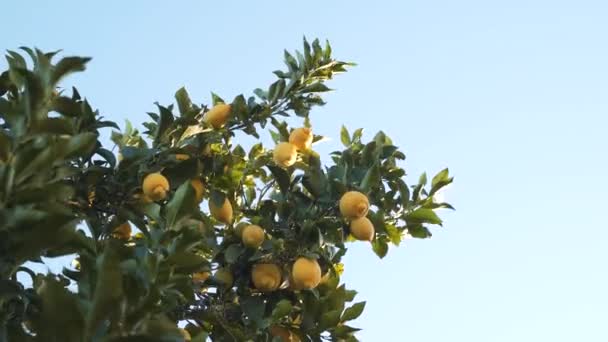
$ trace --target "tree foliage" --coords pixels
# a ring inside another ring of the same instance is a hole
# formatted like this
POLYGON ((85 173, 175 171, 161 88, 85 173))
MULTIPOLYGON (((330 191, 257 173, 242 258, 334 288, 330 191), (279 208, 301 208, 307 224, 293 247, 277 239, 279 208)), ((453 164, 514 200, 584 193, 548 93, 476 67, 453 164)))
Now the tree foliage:
MULTIPOLYGON (((23 52, 7 51, 8 68, 0 76, 0 341, 202 341, 321 341, 355 341, 356 328, 348 324, 362 314, 366 302, 355 302, 356 292, 341 284, 342 259, 352 238, 349 218, 340 213, 340 200, 347 191, 359 191, 370 201, 364 213, 373 225, 371 248, 381 259, 405 237, 430 238, 429 226, 443 224, 435 210, 452 206, 434 200, 435 193, 453 181, 445 169, 428 181, 424 174, 414 186, 404 182, 405 171, 398 163, 406 157, 382 131, 365 141, 362 128, 351 133, 343 126, 340 136, 344 149, 331 153, 332 165, 322 165, 319 155, 311 149, 299 148, 296 160, 279 164, 272 149, 260 143, 244 147, 235 142, 244 135, 257 137, 268 131, 276 144, 289 143, 292 130, 285 117, 303 121, 303 127, 312 127, 309 115, 314 107, 323 105, 322 93, 330 90, 325 82, 353 64, 333 59, 330 45, 304 41, 302 52, 284 53, 286 69, 273 72, 278 79, 267 88, 254 90, 252 96, 239 95, 228 101, 213 93, 211 105, 195 105, 184 87, 175 93, 175 105, 158 105, 141 133, 128 122, 124 130, 104 119, 76 89, 67 92, 58 85, 66 75, 84 70, 89 58, 69 57, 53 62, 57 54, 22 48, 23 52), (59 274, 34 272, 29 265, 72 254, 76 259, 59 274), (294 263, 302 257, 302 264, 318 265, 322 278, 307 289, 297 285, 301 273, 314 278, 306 267, 296 270, 294 263), (99 130, 114 127, 111 139, 118 149, 118 157, 99 141, 99 130), (229 105, 225 122, 213 125, 209 116, 220 115, 221 104, 229 105), (26 287, 23 277, 33 280, 26 287), (151 190, 160 197, 150 198, 151 190)), ((314 142, 323 138, 314 134, 314 142)))

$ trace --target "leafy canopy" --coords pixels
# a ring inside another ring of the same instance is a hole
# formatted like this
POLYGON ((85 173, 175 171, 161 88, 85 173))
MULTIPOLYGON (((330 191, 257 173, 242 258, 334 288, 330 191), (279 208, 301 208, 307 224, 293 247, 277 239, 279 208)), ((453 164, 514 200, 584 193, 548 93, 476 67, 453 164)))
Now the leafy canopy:
MULTIPOLYGON (((141 133, 128 122, 124 130, 104 119, 75 88, 68 92, 58 86, 68 74, 84 70, 89 58, 65 57, 54 64, 55 54, 22 47, 23 53, 7 51, 8 70, 0 73, 0 341, 204 341, 209 338, 215 341, 354 341, 357 330, 348 323, 361 315, 366 302, 353 302, 356 292, 341 284, 342 260, 352 239, 349 220, 340 213, 339 201, 346 191, 360 191, 370 201, 367 216, 373 226, 371 248, 381 258, 387 254, 390 244, 398 246, 406 235, 416 238, 430 238, 429 225, 443 224, 435 210, 452 206, 434 200, 436 192, 452 182, 447 169, 434 176, 429 184, 425 173, 414 186, 404 182, 405 171, 398 163, 406 157, 382 131, 365 141, 362 128, 349 132, 344 126, 339 134, 345 149, 331 153, 332 165, 322 165, 318 154, 310 149, 300 149, 292 166, 274 162, 272 146, 241 146, 236 142, 245 135, 257 137, 268 131, 276 144, 289 142, 292 129, 284 119, 301 120, 304 127, 313 127, 309 116, 314 107, 324 105, 321 95, 330 90, 324 83, 353 64, 333 59, 330 45, 304 40, 303 51, 284 53, 286 69, 273 72, 278 79, 267 88, 253 90, 254 96, 239 95, 228 102, 212 92, 212 105, 195 105, 184 87, 175 92, 175 105, 158 105, 141 133), (37 273, 29 266, 65 254, 76 258, 61 274, 37 273), (216 128, 206 118, 212 107, 222 104, 230 104, 228 119, 216 128), (293 262, 303 257, 311 268, 298 269, 316 285, 302 289, 292 271, 293 262), (111 139, 118 149, 118 158, 99 141, 99 129, 114 128, 111 139), (159 186, 164 197, 153 202, 145 191, 150 187, 159 186), (247 244, 242 243, 243 226, 260 226, 250 231, 247 244), (150 186, 142 183, 152 173, 160 173, 150 186), (314 265, 321 269, 322 279, 315 279, 314 265), (251 273, 258 263, 276 266, 258 266, 259 276, 251 273), (209 215, 208 206, 224 214, 209 215), (187 333, 178 328, 186 324, 187 333)), ((324 137, 313 135, 315 143, 324 137)))

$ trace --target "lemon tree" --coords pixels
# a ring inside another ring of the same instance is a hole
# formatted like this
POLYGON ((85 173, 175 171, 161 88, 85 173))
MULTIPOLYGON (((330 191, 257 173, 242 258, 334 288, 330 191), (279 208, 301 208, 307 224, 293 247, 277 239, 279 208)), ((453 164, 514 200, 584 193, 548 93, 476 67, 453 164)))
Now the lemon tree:
POLYGON ((127 122, 125 129, 105 119, 76 89, 63 89, 60 82, 71 73, 83 71, 89 58, 63 57, 27 48, 7 52, 8 69, 0 74, 0 341, 322 341, 355 341, 357 329, 349 323, 361 315, 366 302, 355 300, 356 292, 339 280, 344 266, 341 261, 351 243, 367 243, 380 258, 386 256, 390 245, 398 246, 404 237, 430 238, 429 226, 443 224, 436 209, 453 207, 435 200, 435 193, 453 181, 446 168, 429 181, 424 173, 415 184, 407 184, 401 162, 406 157, 382 131, 364 140, 363 129, 339 132, 344 148, 331 154, 331 163, 323 166, 313 144, 324 137, 314 134, 314 107, 323 105, 322 93, 330 90, 326 82, 353 64, 333 59, 330 45, 304 41, 303 50, 284 54, 286 69, 274 71, 277 78, 270 86, 228 100, 212 93, 212 103, 196 104, 183 87, 175 93, 175 104, 158 106, 140 131, 127 122), (47 263, 57 256, 70 256, 74 261, 58 273, 44 272, 31 265, 47 263), (246 135, 258 138, 269 133, 274 144, 239 145, 239 140, 246 135), (112 148, 99 139, 102 129, 111 129, 112 148))

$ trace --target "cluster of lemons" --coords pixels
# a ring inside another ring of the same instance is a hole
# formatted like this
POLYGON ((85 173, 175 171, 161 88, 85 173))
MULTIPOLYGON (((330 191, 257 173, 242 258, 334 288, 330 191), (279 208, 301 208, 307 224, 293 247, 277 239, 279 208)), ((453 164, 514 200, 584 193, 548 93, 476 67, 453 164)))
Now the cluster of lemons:
MULTIPOLYGON (((287 276, 284 275, 283 268, 276 263, 268 262, 253 264, 251 271, 251 282, 256 289, 261 292, 269 292, 278 290, 286 279, 292 290, 314 289, 323 281, 321 267, 316 259, 300 256, 293 262, 287 276)), ((348 191, 341 198, 339 202, 339 210, 344 219, 349 222, 351 235, 356 239, 363 241, 372 241, 375 235, 374 225, 367 217, 369 209, 369 201, 366 195, 357 191, 348 191)), ((285 168, 292 166, 296 162, 298 152, 310 150, 313 139, 312 130, 308 127, 301 127, 292 131, 289 137, 289 142, 280 142, 273 151, 273 160, 279 166, 285 168)), ((170 187, 169 180, 158 171, 147 175, 143 180, 142 187, 141 202, 148 203, 164 200, 169 195, 170 187)), ((260 225, 242 223, 237 226, 236 231, 240 237, 243 245, 249 248, 256 249, 262 245, 266 237, 266 232, 260 225)), ((230 115, 231 107, 227 104, 217 104, 205 114, 203 120, 215 129, 223 128, 230 115)), ((221 206, 216 205, 213 201, 209 201, 209 212, 217 221, 227 224, 231 224, 233 220, 233 209, 230 201, 226 198, 221 206)), ((215 272, 214 277, 217 282, 226 287, 231 287, 235 281, 229 269, 221 268, 215 272)), ((113 230, 112 237, 128 240, 131 235, 131 227, 128 222, 120 225, 113 230)), ((202 202, 205 192, 205 187, 201 179, 191 179, 191 185, 195 192, 196 201, 202 202)), ((295 341, 300 339, 287 329, 276 326, 271 334, 282 337, 287 341, 295 341)), ((195 283, 203 283, 212 275, 209 271, 195 273, 191 276, 195 283)), ((190 157, 185 154, 178 154, 174 157, 178 160, 186 160, 190 157)), ((188 331, 181 329, 183 336, 187 342, 191 339, 188 331)))
POLYGON ((312 129, 308 127, 303 127, 292 130, 289 137, 289 142, 280 142, 275 148, 273 152, 273 161, 279 166, 285 168, 292 166, 297 160, 297 155, 298 151, 305 151, 310 149, 313 141, 313 137, 312 129))

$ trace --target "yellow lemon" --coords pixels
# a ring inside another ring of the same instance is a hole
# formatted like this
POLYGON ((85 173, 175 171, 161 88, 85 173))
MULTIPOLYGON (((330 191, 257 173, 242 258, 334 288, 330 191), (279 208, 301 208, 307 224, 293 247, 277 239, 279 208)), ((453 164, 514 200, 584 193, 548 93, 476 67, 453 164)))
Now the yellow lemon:
POLYGON ((373 225, 371 221, 366 217, 357 218, 352 220, 350 224, 350 229, 351 233, 357 240, 364 241, 372 241, 375 235, 375 230, 373 225))
POLYGON ((251 277, 254 285, 257 290, 264 292, 269 292, 278 289, 281 284, 282 276, 281 269, 275 264, 255 264, 252 269, 251 277))
POLYGON ((223 268, 221 268, 216 271, 214 278, 223 286, 226 287, 232 287, 234 280, 232 273, 227 269, 223 268))
POLYGON ((293 144, 299 150, 306 150, 310 149, 313 141, 313 136, 312 129, 307 127, 303 127, 301 128, 297 128, 292 131, 289 137, 289 143, 293 144))
POLYGON ((282 342, 299 342, 301 341, 299 337, 288 329, 284 327, 275 325, 273 325, 270 329, 270 334, 274 337, 278 337, 281 341, 282 342))
POLYGON ((347 191, 341 198, 339 204, 340 211, 342 215, 346 218, 351 219, 358 218, 366 216, 369 209, 369 202, 367 196, 360 192, 356 191, 347 191))
POLYGON ((261 246, 264 240, 264 230, 260 226, 256 225, 249 225, 242 230, 242 240, 244 245, 251 248, 255 249, 261 246))
POLYGON ((189 342, 191 341, 191 337, 190 333, 186 330, 184 329, 180 329, 180 332, 185 341, 185 342, 189 342))
POLYGON ((217 220, 226 224, 231 224, 233 217, 233 210, 230 201, 226 197, 223 204, 220 208, 214 204, 213 200, 209 200, 209 209, 212 216, 217 220))
POLYGON ((202 272, 193 273, 192 278, 194 282, 202 283, 206 281, 210 276, 210 272, 204 271, 202 272))
POLYGON ((196 200, 200 203, 202 201, 205 189, 204 185, 200 179, 192 179, 191 182, 191 186, 194 188, 195 192, 195 196, 196 200))
POLYGON ((146 176, 143 181, 142 188, 144 195, 148 197, 151 201, 158 201, 166 198, 167 194, 169 190, 169 183, 167 179, 160 173, 151 173, 146 176))
POLYGON ((311 289, 316 287, 320 283, 322 274, 321 273, 321 269, 318 263, 315 259, 311 259, 304 257, 300 257, 294 262, 292 269, 292 277, 294 281, 296 287, 306 289, 311 289))
POLYGON ((121 239, 126 240, 130 238, 131 232, 132 230, 130 224, 127 222, 125 222, 113 229, 112 236, 118 239, 121 239))
POLYGON ((296 146, 290 143, 286 142, 280 142, 275 148, 273 152, 273 159, 275 163, 281 167, 286 168, 291 166, 296 163, 297 157, 297 150, 296 146))
POLYGON ((209 124, 216 129, 223 127, 227 121, 229 117, 231 109, 231 106, 227 104, 217 104, 206 113, 203 118, 204 121, 209 124))

